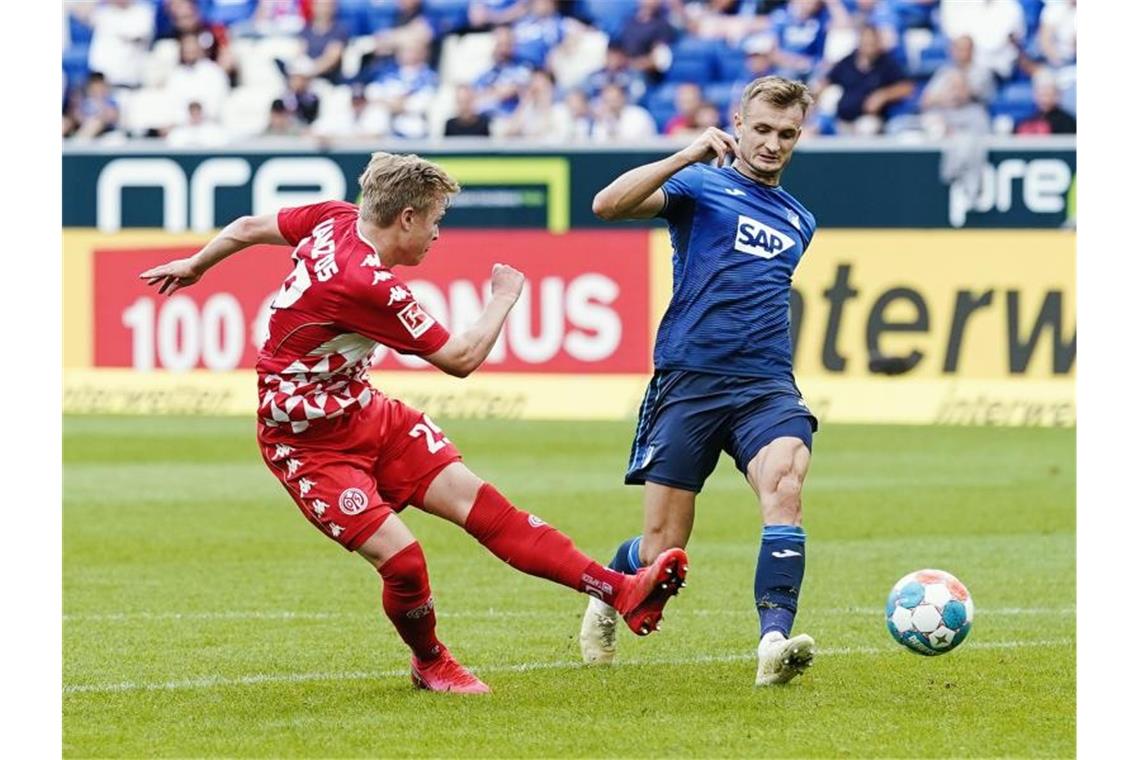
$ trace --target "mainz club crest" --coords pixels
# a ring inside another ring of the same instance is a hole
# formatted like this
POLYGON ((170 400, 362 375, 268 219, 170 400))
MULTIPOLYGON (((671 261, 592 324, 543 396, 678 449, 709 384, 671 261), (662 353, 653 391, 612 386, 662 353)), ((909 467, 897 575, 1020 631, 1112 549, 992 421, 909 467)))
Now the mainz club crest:
POLYGON ((352 487, 344 490, 339 496, 338 505, 341 512, 349 516, 358 514, 363 511, 367 507, 368 501, 366 494, 359 488, 352 487))

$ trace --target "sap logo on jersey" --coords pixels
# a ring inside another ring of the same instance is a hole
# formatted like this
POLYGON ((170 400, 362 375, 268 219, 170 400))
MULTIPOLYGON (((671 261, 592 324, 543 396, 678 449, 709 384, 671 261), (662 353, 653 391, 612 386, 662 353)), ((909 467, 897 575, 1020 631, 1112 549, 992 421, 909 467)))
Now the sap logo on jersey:
POLYGON ((745 253, 767 259, 773 258, 781 252, 794 246, 795 242, 788 236, 750 217, 743 215, 739 215, 734 249, 745 253))
POLYGON ((433 318, 423 310, 417 302, 413 301, 398 312, 398 318, 414 339, 418 338, 432 326, 436 322, 433 318))

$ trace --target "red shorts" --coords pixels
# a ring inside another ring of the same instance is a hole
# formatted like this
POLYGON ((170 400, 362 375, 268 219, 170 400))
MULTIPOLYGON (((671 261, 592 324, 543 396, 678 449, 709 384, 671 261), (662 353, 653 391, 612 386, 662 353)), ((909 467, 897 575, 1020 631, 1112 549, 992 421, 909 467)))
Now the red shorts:
POLYGON ((410 504, 420 507, 429 484, 445 466, 462 458, 457 449, 425 414, 377 392, 367 407, 315 426, 300 434, 258 424, 258 442, 263 458, 311 523, 349 550, 354 552, 379 528, 388 516, 410 504))

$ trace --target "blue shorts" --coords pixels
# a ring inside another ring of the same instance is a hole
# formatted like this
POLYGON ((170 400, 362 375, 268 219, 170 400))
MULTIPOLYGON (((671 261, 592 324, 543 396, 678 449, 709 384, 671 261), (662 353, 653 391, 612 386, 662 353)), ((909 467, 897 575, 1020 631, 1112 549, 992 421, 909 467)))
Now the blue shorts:
POLYGON ((722 450, 731 455, 742 474, 759 450, 778 437, 790 436, 801 439, 810 450, 813 432, 818 429, 818 421, 811 413, 793 381, 718 375, 679 369, 657 371, 649 383, 640 411, 625 480, 625 484, 643 484, 648 481, 699 493, 716 464, 722 450))

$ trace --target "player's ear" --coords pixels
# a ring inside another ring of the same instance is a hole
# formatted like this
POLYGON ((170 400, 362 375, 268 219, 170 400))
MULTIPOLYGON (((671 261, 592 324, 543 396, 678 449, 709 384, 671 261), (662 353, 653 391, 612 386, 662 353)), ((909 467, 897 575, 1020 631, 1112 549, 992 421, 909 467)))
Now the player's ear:
POLYGON ((404 231, 411 229, 414 224, 416 211, 413 207, 407 206, 401 210, 399 217, 401 227, 404 231))

